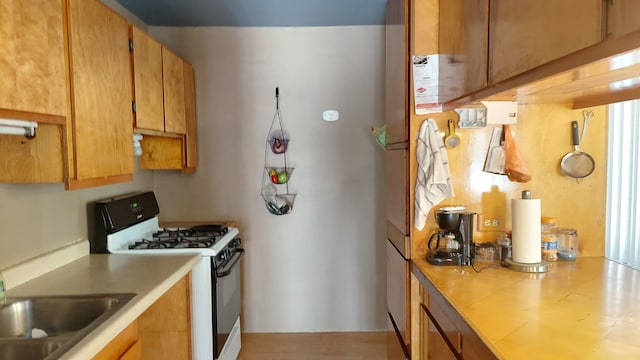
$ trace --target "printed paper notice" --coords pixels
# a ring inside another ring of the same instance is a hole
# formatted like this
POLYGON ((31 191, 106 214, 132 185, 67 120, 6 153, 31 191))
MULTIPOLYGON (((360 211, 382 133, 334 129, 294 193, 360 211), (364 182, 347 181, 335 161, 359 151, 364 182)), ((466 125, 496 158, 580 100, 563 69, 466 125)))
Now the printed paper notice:
POLYGON ((430 55, 417 55, 412 57, 413 69, 413 78, 415 106, 415 111, 418 115, 438 112, 442 112, 442 107, 438 102, 438 54, 430 55))

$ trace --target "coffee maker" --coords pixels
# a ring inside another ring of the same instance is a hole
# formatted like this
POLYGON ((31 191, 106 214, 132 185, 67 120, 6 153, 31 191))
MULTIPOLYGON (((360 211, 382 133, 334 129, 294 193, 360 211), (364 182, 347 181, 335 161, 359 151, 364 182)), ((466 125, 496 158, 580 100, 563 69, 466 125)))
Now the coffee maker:
POLYGON ((440 228, 430 236, 428 243, 427 261, 435 265, 471 265, 471 261, 473 252, 473 220, 476 213, 457 208, 452 209, 448 208, 443 208, 435 211, 434 213, 437 224, 440 228))

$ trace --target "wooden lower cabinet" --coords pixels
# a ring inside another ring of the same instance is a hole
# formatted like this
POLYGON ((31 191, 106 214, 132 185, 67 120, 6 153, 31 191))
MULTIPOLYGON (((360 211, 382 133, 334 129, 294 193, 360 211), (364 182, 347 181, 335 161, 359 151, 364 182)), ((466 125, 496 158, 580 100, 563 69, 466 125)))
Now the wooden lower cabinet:
POLYGON ((387 318, 387 360, 408 360, 409 357, 404 348, 404 342, 400 334, 398 333, 396 328, 391 319, 391 317, 388 313, 387 318))
POLYGON ((142 359, 141 354, 141 344, 138 335, 138 323, 137 320, 133 322, 117 336, 100 352, 92 360, 111 360, 116 359, 125 360, 138 360, 142 359))
POLYGON ((412 359, 424 360, 428 359, 459 360, 492 360, 497 358, 436 288, 427 279, 417 268, 413 267, 411 277, 412 290, 413 294, 412 299, 420 304, 412 304, 412 331, 418 335, 412 339, 420 343, 412 346, 412 359))
POLYGON ((95 356, 92 360, 141 360, 145 359, 162 360, 187 360, 192 358, 191 341, 191 328, 190 287, 191 281, 190 274, 180 280, 134 321, 117 336, 95 356))
POLYGON ((138 318, 139 328, 139 337, 142 342, 142 359, 157 360, 188 360, 192 358, 191 349, 191 310, 190 303, 191 283, 190 274, 179 281, 138 318))
POLYGON ((425 310, 425 323, 421 326, 425 326, 426 339, 424 349, 425 354, 420 358, 428 359, 451 360, 457 360, 456 353, 452 351, 442 334, 433 321, 428 316, 426 309, 425 310))

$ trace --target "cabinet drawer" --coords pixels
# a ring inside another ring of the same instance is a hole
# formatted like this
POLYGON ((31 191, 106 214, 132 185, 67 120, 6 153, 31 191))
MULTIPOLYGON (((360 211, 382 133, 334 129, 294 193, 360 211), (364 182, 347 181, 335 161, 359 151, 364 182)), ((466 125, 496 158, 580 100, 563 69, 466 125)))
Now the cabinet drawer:
POLYGON ((443 334, 457 353, 462 352, 462 346, 461 335, 457 325, 459 323, 458 318, 455 313, 452 313, 453 309, 446 309, 447 305, 438 301, 435 297, 431 296, 428 306, 428 312, 441 329, 443 334))
POLYGON ((493 353, 478 336, 465 322, 460 325, 460 331, 462 347, 462 351, 461 351, 463 359, 468 360, 497 360, 497 357, 493 353))
POLYGON ((452 349, 436 326, 434 321, 427 316, 426 319, 426 327, 427 337, 426 345, 423 350, 422 358, 444 360, 458 360, 457 352, 452 349))

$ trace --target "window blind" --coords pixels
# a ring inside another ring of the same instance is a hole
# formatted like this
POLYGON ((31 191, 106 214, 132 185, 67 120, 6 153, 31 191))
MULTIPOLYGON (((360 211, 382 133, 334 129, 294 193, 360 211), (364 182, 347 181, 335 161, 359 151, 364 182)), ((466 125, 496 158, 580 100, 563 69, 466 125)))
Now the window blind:
POLYGON ((608 140, 607 193, 606 209, 607 223, 605 247, 605 257, 640 270, 640 196, 639 191, 640 167, 638 163, 640 151, 640 101, 636 100, 609 105, 608 140))

